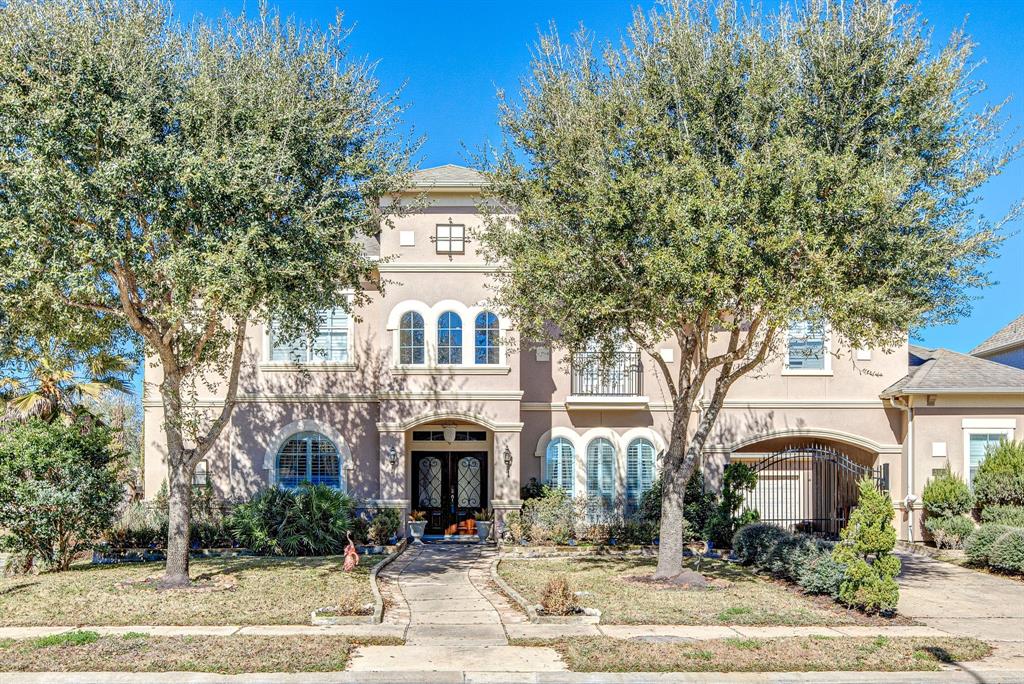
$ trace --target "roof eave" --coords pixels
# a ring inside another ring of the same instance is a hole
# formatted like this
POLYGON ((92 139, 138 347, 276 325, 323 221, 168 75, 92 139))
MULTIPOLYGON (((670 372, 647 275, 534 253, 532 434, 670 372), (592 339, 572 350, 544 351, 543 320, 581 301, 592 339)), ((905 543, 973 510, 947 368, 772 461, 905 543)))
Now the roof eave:
POLYGON ((978 348, 971 352, 970 355, 983 358, 989 355, 1001 353, 1016 348, 1024 346, 1024 340, 1017 340, 1010 342, 989 348, 978 348))

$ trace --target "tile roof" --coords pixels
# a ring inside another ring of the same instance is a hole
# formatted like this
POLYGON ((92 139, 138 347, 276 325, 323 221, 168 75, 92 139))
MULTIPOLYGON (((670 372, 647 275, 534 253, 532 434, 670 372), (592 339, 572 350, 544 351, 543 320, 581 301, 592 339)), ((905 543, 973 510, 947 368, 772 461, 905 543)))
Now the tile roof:
POLYGON ((976 393, 1011 394, 1019 393, 1024 397, 1024 371, 1013 367, 945 349, 932 349, 911 345, 909 349, 909 374, 880 393, 883 398, 908 394, 976 393))
POLYGON ((977 355, 995 351, 1007 347, 1024 344, 1024 314, 1021 315, 999 330, 976 347, 971 352, 972 355, 977 355))
POLYGON ((468 167, 450 164, 417 170, 412 175, 412 186, 420 188, 456 188, 481 187, 485 182, 484 176, 478 171, 468 167))

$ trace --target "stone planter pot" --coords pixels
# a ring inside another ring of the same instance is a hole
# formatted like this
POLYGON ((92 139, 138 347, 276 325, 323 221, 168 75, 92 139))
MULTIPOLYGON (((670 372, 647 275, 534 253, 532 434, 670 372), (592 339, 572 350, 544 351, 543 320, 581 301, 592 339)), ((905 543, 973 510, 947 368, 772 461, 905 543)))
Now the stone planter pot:
POLYGON ((423 545, 422 537, 425 531, 426 521, 410 521, 408 524, 410 534, 413 540, 413 545, 423 545))
POLYGON ((489 537, 493 523, 492 521, 478 521, 476 523, 476 529, 479 541, 482 542, 486 542, 489 537))

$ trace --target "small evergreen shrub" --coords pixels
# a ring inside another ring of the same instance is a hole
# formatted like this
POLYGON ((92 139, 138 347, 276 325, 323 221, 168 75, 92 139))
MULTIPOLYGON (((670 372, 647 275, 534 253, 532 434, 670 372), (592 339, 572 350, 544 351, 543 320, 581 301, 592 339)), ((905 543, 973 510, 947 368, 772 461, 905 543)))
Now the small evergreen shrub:
POLYGON ((970 563, 980 565, 988 565, 991 549, 996 540, 1003 534, 1012 528, 1005 525, 993 523, 986 523, 977 528, 967 539, 965 543, 965 556, 970 563))
POLYGON ((758 477, 751 467, 743 463, 730 463, 724 470, 722 488, 718 503, 706 525, 705 531, 706 537, 717 546, 724 547, 730 544, 736 531, 742 527, 758 521, 760 516, 757 511, 743 509, 745 493, 755 487, 758 477))
POLYGON ((997 505, 984 508, 981 513, 981 519, 982 523, 994 523, 1006 525, 1014 527, 1024 527, 1024 506, 1006 505, 997 505))
POLYGON ((522 512, 529 540, 536 543, 546 543, 558 545, 566 544, 577 535, 577 524, 581 523, 584 517, 579 510, 579 506, 569 493, 559 488, 545 487, 542 496, 528 500, 523 505, 522 512))
POLYGON ((817 556, 808 559, 800 569, 798 583, 802 590, 809 594, 827 595, 834 599, 838 599, 845 571, 845 566, 839 563, 832 557, 831 549, 821 548, 817 556))
POLYGON ((294 491, 277 488, 265 489, 248 502, 236 506, 227 520, 227 526, 236 541, 259 555, 311 556, 341 554, 347 544, 346 532, 350 529, 353 501, 349 496, 328 486, 305 483, 294 491))
POLYGON ((922 493, 922 503, 927 517, 944 518, 949 518, 966 514, 974 507, 974 496, 965 482, 959 476, 953 475, 947 466, 943 472, 929 480, 922 493))
POLYGON ((895 578, 901 567, 900 560, 891 554, 896 542, 896 531, 892 524, 894 512, 890 498, 878 490, 871 478, 866 477, 859 483, 859 499, 847 525, 840 533, 841 540, 833 551, 833 559, 846 567, 839 593, 840 600, 847 605, 869 613, 894 611, 898 601, 899 591, 895 578))
POLYGON ((392 539, 396 537, 401 523, 400 515, 398 510, 393 508, 385 508, 377 511, 373 516, 367 528, 367 538, 370 543, 376 545, 385 545, 390 543, 392 539))
POLYGON ((1010 528, 995 540, 991 548, 989 559, 989 565, 998 570, 1013 573, 1024 573, 1024 528, 1010 528))
POLYGON ((579 611, 576 595, 571 586, 568 579, 565 575, 556 575, 549 580, 542 591, 540 604, 548 615, 562 616, 571 615, 579 611))
POLYGON ((765 523, 753 523, 740 528, 732 538, 732 551, 743 565, 759 565, 759 560, 765 557, 778 541, 786 537, 789 533, 777 526, 765 523))
POLYGON ((1024 506, 1024 441, 1004 441, 992 450, 981 463, 973 481, 973 487, 977 505, 983 511, 988 507, 1001 505, 1024 506))
POLYGON ((948 517, 928 517, 925 521, 925 527, 931 536, 937 548, 944 549, 962 549, 967 538, 975 529, 974 523, 968 518, 962 515, 956 515, 948 517))

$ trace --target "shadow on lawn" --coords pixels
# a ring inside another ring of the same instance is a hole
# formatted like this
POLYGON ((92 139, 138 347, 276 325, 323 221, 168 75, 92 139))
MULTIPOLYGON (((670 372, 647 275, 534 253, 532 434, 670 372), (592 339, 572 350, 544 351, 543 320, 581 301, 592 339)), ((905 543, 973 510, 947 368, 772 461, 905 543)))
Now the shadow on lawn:
MULTIPOLYGON (((575 560, 581 570, 596 570, 614 568, 616 574, 652 574, 658 562, 653 558, 609 558, 584 556, 575 560), (633 573, 634 569, 644 571, 639 573, 633 573)), ((745 582, 752 583, 761 580, 749 570, 737 564, 704 558, 700 564, 700 573, 710 579, 718 579, 736 583, 745 582)), ((694 558, 686 558, 683 564, 684 568, 696 570, 697 564, 694 558)))

